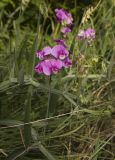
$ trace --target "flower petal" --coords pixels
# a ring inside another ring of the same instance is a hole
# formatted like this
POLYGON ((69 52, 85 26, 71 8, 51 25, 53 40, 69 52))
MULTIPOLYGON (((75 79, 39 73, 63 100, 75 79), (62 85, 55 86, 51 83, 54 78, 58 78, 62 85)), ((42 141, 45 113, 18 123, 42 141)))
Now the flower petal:
POLYGON ((61 69, 63 65, 62 61, 58 59, 50 59, 51 64, 52 66, 58 68, 56 69, 61 69))
POLYGON ((62 23, 62 24, 67 25, 71 25, 73 20, 72 15, 63 9, 55 9, 56 17, 56 19, 62 23))
POLYGON ((68 27, 63 27, 61 30, 61 31, 63 34, 71 32, 71 29, 68 27))
POLYGON ((65 48, 65 47, 61 45, 57 45, 52 48, 52 53, 51 53, 55 58, 59 58, 63 56, 66 57, 70 54, 69 53, 65 48))
POLYGON ((42 63, 43 73, 48 76, 51 75, 52 71, 51 70, 51 64, 49 60, 44 60, 42 63))
POLYGON ((54 42, 56 42, 57 45, 61 45, 65 47, 66 49, 67 47, 64 42, 64 40, 59 39, 55 39, 54 42))
POLYGON ((89 29, 85 30, 85 37, 88 39, 95 39, 95 30, 91 28, 87 28, 89 29))
POLYGON ((39 59, 43 59, 44 55, 44 51, 38 51, 37 50, 36 55, 39 59))
POLYGON ((50 55, 51 54, 51 50, 52 50, 50 46, 47 46, 43 48, 44 55, 50 55))
POLYGON ((72 61, 68 58, 66 58, 63 62, 63 66, 66 68, 68 68, 72 66, 72 61))
POLYGON ((38 73, 43 73, 43 69, 40 61, 35 67, 35 71, 38 73))

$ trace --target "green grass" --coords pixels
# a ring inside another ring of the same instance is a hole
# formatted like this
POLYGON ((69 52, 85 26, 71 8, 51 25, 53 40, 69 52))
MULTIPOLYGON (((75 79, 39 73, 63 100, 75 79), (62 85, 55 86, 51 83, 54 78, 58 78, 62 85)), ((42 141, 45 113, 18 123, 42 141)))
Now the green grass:
MULTIPOLYGON (((81 8, 85 10, 87 8, 83 6, 75 7, 75 3, 70 2, 70 7, 66 1, 62 5, 58 0, 55 4, 48 1, 39 2, 39 6, 37 1, 17 3, 12 0, 6 1, 2 0, 0 3, 0 32, 1 30, 0 39, 0 160, 68 160, 115 160, 115 75, 115 15, 115 3, 111 0, 102 1, 88 20, 82 25, 86 28, 90 26, 95 28, 96 32, 96 39, 91 46, 77 42, 74 37, 78 30, 82 26, 79 21, 81 18, 77 12, 79 13, 81 8), (71 52, 71 57, 73 60, 73 65, 71 69, 61 71, 60 73, 52 77, 51 88, 50 87, 49 117, 46 118, 46 111, 47 113, 49 87, 48 78, 34 73, 34 66, 37 62, 35 55, 35 51, 41 48, 47 44, 53 45, 53 39, 60 36, 58 32, 59 28, 55 22, 54 9, 58 6, 71 11, 76 20, 72 33, 70 33, 67 43, 71 52), (77 58, 80 53, 81 57, 77 58)), ((98 3, 94 3, 95 7, 98 3)))

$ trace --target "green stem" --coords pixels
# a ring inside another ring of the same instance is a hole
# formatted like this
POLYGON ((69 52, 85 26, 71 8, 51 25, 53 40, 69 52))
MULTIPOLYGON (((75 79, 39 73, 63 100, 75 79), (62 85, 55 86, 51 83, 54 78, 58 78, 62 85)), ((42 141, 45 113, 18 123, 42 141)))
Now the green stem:
MULTIPOLYGON (((49 82, 49 87, 48 98, 48 102, 46 114, 46 118, 50 117, 49 116, 50 105, 51 97, 51 75, 48 80, 49 82)), ((47 123, 46 126, 44 128, 44 136, 46 132, 47 123)))
POLYGON ((60 26, 59 22, 56 27, 54 32, 53 37, 55 39, 58 33, 60 26))
POLYGON ((48 103, 46 115, 46 118, 50 117, 49 116, 50 103, 51 97, 51 75, 49 78, 49 86, 48 99, 48 103))

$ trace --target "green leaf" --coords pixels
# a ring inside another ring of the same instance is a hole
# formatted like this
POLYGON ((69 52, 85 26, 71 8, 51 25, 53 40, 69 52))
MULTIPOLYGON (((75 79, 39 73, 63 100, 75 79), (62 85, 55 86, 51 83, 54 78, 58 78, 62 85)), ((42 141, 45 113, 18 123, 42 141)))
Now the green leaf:
POLYGON ((38 145, 39 150, 46 156, 48 160, 56 160, 56 158, 43 146, 41 142, 39 142, 38 145))

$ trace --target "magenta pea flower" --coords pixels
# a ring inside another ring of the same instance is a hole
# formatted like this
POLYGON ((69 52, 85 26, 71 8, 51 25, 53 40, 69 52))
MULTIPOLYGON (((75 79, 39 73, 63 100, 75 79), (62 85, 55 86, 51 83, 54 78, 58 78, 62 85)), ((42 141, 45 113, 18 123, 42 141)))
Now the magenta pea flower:
POLYGON ((44 57, 51 54, 51 47, 49 46, 47 46, 42 49, 44 50, 38 51, 36 52, 36 56, 40 59, 42 60, 44 57))
POLYGON ((87 28, 89 29, 85 30, 85 38, 90 39, 95 39, 95 30, 91 28, 87 28))
POLYGON ((66 49, 67 47, 64 42, 64 40, 60 39, 55 39, 54 42, 56 42, 57 45, 61 45, 65 47, 66 49))
POLYGON ((91 28, 89 28, 85 30, 80 30, 77 35, 77 38, 81 40, 86 39, 91 40, 95 39, 95 30, 91 28))
POLYGON ((55 9, 56 17, 56 19, 64 25, 71 25, 73 20, 72 15, 63 9, 55 9))
POLYGON ((62 67, 67 68, 71 66, 72 64, 72 63, 68 56, 69 56, 69 53, 65 46, 63 46, 65 45, 63 40, 58 39, 54 41, 57 43, 60 43, 57 45, 56 45, 52 48, 48 46, 43 48, 44 49, 36 53, 37 57, 39 57, 40 61, 39 62, 35 67, 35 72, 40 73, 38 74, 43 74, 47 76, 51 76, 50 75, 58 73, 62 68, 62 67), (49 55, 51 56, 46 56, 49 55), (64 45, 60 45, 62 44, 64 45))
POLYGON ((66 34, 72 31, 71 30, 69 27, 64 27, 61 29, 61 33, 66 34))
POLYGON ((41 74, 42 73, 48 76, 51 75, 51 64, 49 60, 42 60, 44 61, 40 61, 35 67, 35 70, 36 72, 41 74))
POLYGON ((56 74, 62 67, 63 65, 62 61, 58 59, 52 59, 50 60, 51 64, 51 69, 52 73, 56 74))
POLYGON ((45 75, 50 76, 52 72, 51 70, 51 66, 50 59, 49 59, 42 61, 42 66, 43 72, 45 75))
POLYGON ((67 57, 63 62, 63 66, 66 68, 68 68, 72 66, 72 61, 67 57))
POLYGON ((35 67, 35 72, 39 73, 43 73, 43 71, 42 62, 39 62, 35 67))
POLYGON ((45 60, 44 60, 38 63, 35 67, 35 71, 38 73, 42 73, 48 76, 49 76, 54 73, 55 74, 62 68, 63 64, 61 60, 57 59, 47 59, 45 60))
POLYGON ((40 50, 42 51, 38 51, 37 50, 36 55, 39 59, 43 59, 43 58, 45 55, 44 51, 40 50))
POLYGON ((59 58, 60 60, 64 60, 67 56, 68 58, 69 53, 67 49, 66 51, 66 48, 62 45, 57 45, 52 48, 52 53, 51 53, 55 58, 59 58))

